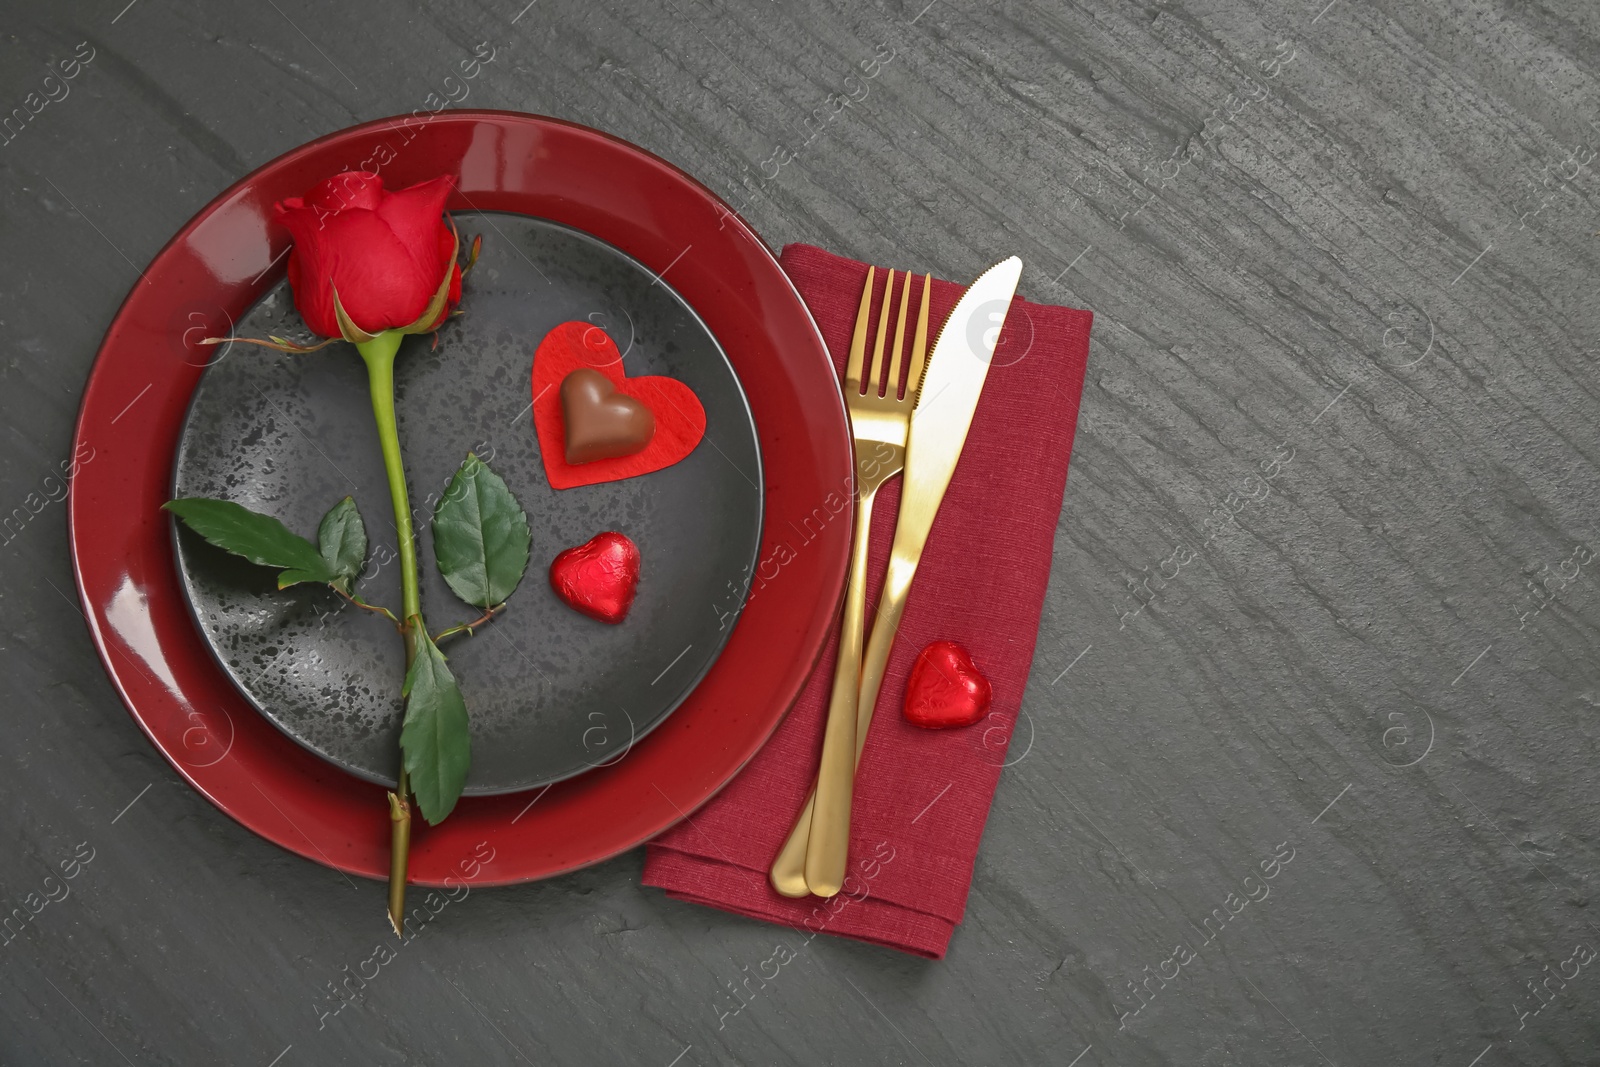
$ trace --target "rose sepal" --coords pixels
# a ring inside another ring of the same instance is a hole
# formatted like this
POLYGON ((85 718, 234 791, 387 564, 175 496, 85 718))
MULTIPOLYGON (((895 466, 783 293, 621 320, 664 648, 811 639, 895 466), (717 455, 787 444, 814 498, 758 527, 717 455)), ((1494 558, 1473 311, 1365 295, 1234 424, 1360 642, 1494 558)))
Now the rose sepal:
MULTIPOLYGON (((398 330, 404 334, 417 334, 435 332, 446 318, 444 313, 449 300, 449 295, 458 265, 457 260, 460 244, 459 233, 451 217, 452 247, 441 282, 427 308, 416 321, 398 330)), ((475 241, 474 256, 475 260, 477 242, 475 241)))

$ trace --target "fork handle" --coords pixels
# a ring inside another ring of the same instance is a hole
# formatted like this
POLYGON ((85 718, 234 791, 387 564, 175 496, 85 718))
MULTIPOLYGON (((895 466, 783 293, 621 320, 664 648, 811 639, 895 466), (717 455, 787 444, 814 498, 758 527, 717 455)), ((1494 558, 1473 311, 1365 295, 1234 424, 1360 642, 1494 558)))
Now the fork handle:
POLYGON ((843 886, 847 865, 857 745, 857 706, 864 638, 869 539, 876 489, 860 493, 852 542, 852 558, 842 618, 835 671, 824 737, 805 863, 805 881, 811 892, 823 898, 835 896, 843 886))
MULTIPOLYGON (((855 753, 848 770, 853 780, 854 761, 859 758, 857 695, 863 640, 867 561, 871 515, 877 489, 863 487, 857 506, 852 543, 851 565, 847 580, 837 661, 824 740, 823 767, 827 767, 830 757, 837 762, 840 751, 855 753), (849 702, 849 744, 841 745, 843 729, 833 730, 836 712, 844 702, 849 702), (829 736, 836 738, 833 750, 829 749, 829 736)), ((817 790, 815 785, 771 869, 770 881, 777 892, 791 898, 805 897, 813 891, 808 879, 808 855, 816 808, 817 790)), ((847 834, 849 811, 847 806, 844 813, 847 834)))
POLYGON ((862 665, 859 685, 856 758, 858 764, 873 717, 875 707, 884 678, 888 659, 894 643, 920 557, 920 547, 914 556, 903 554, 897 544, 889 562, 862 665))
MULTIPOLYGON (((854 764, 858 766, 874 714, 889 656, 905 607, 920 555, 919 551, 898 554, 891 557, 862 664, 856 714, 854 764)), ((801 898, 813 891, 808 884, 806 863, 817 795, 814 787, 773 865, 770 877, 775 890, 786 897, 801 898)))
POLYGON ((770 871, 770 881, 776 891, 785 897, 801 898, 811 894, 805 875, 806 856, 816 795, 814 786, 807 798, 804 806, 770 871))

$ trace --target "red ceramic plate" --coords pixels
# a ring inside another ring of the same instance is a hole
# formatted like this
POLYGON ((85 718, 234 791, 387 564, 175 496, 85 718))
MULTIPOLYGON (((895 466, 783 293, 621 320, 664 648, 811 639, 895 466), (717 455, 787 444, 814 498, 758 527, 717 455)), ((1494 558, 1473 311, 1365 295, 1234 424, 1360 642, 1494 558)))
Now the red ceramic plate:
POLYGON ((442 826, 417 829, 409 866, 415 884, 436 885, 493 851, 474 882, 504 884, 542 878, 609 858, 684 819, 732 777, 766 740, 794 701, 819 654, 846 576, 848 524, 829 523, 810 541, 793 533, 828 493, 849 488, 852 468, 848 426, 830 361, 809 313, 766 245, 711 192, 670 164, 632 145, 573 123, 509 112, 451 111, 371 123, 324 137, 270 162, 211 202, 162 249, 125 301, 102 343, 80 410, 69 524, 77 580, 92 634, 111 678, 140 727, 193 787, 246 827, 296 853, 353 874, 386 877, 389 827, 383 789, 340 772, 290 741, 251 708, 217 667, 191 622, 178 582, 163 504, 184 412, 207 357, 198 339, 221 334, 281 276, 289 235, 271 221, 271 205, 342 169, 377 169, 393 189, 442 174, 456 174, 460 190, 449 209, 517 212, 563 222, 613 244, 668 280, 714 332, 741 379, 757 425, 767 488, 762 546, 749 600, 720 659, 686 703, 617 762, 539 791, 463 800, 442 826))

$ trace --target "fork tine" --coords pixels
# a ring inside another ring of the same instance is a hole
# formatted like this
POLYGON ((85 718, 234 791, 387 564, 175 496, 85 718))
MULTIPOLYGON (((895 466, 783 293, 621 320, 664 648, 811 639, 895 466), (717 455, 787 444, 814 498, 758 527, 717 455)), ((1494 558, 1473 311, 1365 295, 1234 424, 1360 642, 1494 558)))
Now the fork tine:
POLYGON ((859 308, 847 364, 845 379, 847 385, 860 394, 866 339, 870 316, 870 308, 875 272, 875 267, 869 266, 859 308))
POLYGON ((872 395, 877 395, 883 367, 883 359, 895 272, 891 268, 888 272, 876 336, 874 340, 873 354, 870 373, 866 380, 872 395))
POLYGON ((905 272, 890 360, 886 381, 882 383, 881 394, 893 399, 899 399, 899 384, 912 274, 905 272))
POLYGON ((920 391, 927 352, 931 285, 931 274, 924 276, 919 313, 914 336, 910 364, 907 379, 906 398, 914 402, 917 398, 920 391))

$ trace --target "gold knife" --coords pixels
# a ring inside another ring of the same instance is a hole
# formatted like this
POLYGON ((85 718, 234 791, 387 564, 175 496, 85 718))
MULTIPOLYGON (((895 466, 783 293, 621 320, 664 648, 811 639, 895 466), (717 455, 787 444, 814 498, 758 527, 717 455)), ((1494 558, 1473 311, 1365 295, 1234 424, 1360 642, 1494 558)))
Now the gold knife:
MULTIPOLYGON (((888 570, 863 660, 856 730, 856 759, 859 764, 887 662, 913 579, 935 517, 958 462, 1022 268, 1021 260, 1014 255, 990 268, 967 289, 944 324, 928 360, 908 435, 901 499, 888 570)), ((848 827, 842 833, 812 832, 813 793, 774 866, 772 882, 783 892, 796 881, 778 869, 797 862, 803 874, 807 852, 826 849, 835 869, 843 868, 849 841, 848 827)))

